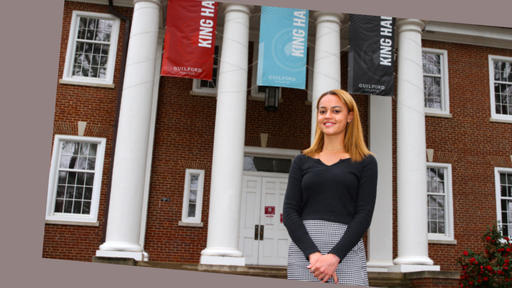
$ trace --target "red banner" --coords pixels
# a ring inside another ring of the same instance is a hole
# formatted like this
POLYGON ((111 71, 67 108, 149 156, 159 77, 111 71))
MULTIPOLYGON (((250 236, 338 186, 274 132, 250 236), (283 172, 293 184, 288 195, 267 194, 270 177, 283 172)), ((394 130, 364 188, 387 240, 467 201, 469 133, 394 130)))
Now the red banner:
POLYGON ((183 0, 168 0, 166 28, 161 74, 165 76, 172 76, 208 80, 212 79, 213 62, 215 43, 215 39, 217 12, 217 3, 213 1, 183 0))

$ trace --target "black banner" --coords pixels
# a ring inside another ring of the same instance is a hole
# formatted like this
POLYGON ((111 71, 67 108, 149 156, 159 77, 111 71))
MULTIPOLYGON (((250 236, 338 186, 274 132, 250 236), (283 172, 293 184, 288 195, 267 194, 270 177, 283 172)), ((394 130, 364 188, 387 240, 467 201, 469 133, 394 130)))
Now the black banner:
POLYGON ((350 17, 349 35, 350 47, 348 58, 348 89, 350 93, 359 94, 390 96, 394 94, 394 24, 394 20, 392 17, 359 15, 351 14, 350 17))

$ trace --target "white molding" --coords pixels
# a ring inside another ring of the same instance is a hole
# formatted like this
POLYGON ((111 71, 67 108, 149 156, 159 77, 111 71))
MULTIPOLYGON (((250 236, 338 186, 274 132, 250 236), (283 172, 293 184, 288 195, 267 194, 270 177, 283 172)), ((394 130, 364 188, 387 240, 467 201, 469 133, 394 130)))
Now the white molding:
POLYGON ((428 242, 430 244, 435 244, 452 245, 456 245, 457 243, 457 241, 452 239, 450 240, 437 240, 429 239, 428 242))
POLYGON ((512 119, 502 119, 492 118, 493 117, 489 118, 489 122, 500 123, 512 123, 512 119))
POLYGON ((185 177, 183 198, 182 205, 182 215, 180 223, 193 223, 197 224, 201 223, 202 208, 202 204, 204 189, 204 179, 205 171, 198 169, 185 169, 185 177), (199 176, 197 185, 196 202, 196 213, 194 217, 188 217, 188 210, 190 191, 190 178, 192 174, 198 174, 199 176))
POLYGON ((425 110, 425 116, 431 117, 444 118, 453 118, 453 115, 450 113, 448 113, 432 112, 425 110))
MULTIPOLYGON (((451 164, 447 163, 427 162, 426 165, 427 169, 430 168, 444 168, 446 173, 444 181, 445 185, 445 198, 446 196, 445 211, 446 218, 445 227, 445 234, 428 233, 429 244, 431 240, 436 241, 454 241, 454 233, 453 200, 452 174, 451 164)), ((427 193, 428 196, 428 190, 427 193)))
POLYGON ((274 148, 265 147, 249 146, 245 146, 244 149, 244 153, 245 155, 256 156, 260 156, 274 158, 280 158, 293 159, 293 158, 301 153, 301 150, 292 149, 274 148))
POLYGON ((106 138, 76 136, 72 135, 61 135, 57 134, 54 138, 52 157, 49 176, 45 219, 47 223, 58 224, 80 225, 84 224, 95 225, 98 223, 98 211, 100 198, 102 177, 106 142, 106 138), (92 143, 97 144, 96 157, 93 187, 91 199, 90 214, 86 215, 69 213, 53 213, 54 209, 56 193, 56 189, 58 182, 58 167, 60 162, 61 148, 61 143, 64 141, 68 141, 92 143))
POLYGON ((490 105, 491 115, 490 122, 499 122, 512 123, 512 115, 507 115, 497 114, 495 110, 495 100, 494 81, 494 61, 497 60, 509 62, 512 64, 512 57, 508 57, 496 55, 488 55, 489 75, 489 83, 490 95, 489 93, 490 101, 490 105))
POLYGON ((438 49, 423 47, 421 51, 431 54, 435 54, 440 55, 441 81, 441 101, 442 109, 434 109, 425 107, 425 114, 429 113, 428 114, 432 116, 449 115, 451 116, 450 112, 449 89, 448 59, 448 54, 447 50, 442 49, 438 49))
MULTIPOLYGON (((512 173, 512 168, 510 167, 495 167, 494 169, 495 181, 495 188, 496 208, 496 212, 498 225, 501 229, 502 222, 501 203, 502 197, 501 199, 500 182, 500 173, 512 173)), ((505 235, 503 236, 508 236, 512 235, 512 231, 509 231, 509 235, 505 235)))
POLYGON ((94 222, 84 222, 72 221, 54 220, 45 220, 45 224, 57 224, 68 225, 87 226, 99 226, 99 222, 98 221, 94 222))
POLYGON ((103 88, 115 88, 115 84, 105 84, 97 83, 85 82, 70 80, 63 79, 59 79, 59 84, 70 85, 87 86, 103 88))
POLYGON ((112 88, 114 84, 113 83, 115 67, 118 39, 119 33, 120 19, 110 14, 74 10, 72 13, 72 18, 69 31, 68 40, 66 51, 65 63, 63 71, 62 78, 58 83, 67 84, 93 86, 99 85, 102 87, 112 88), (78 18, 80 16, 106 19, 114 21, 113 22, 111 33, 110 45, 107 63, 107 73, 105 79, 76 76, 71 76, 73 63, 77 32, 78 28, 78 18))
POLYGON ((204 226, 203 222, 197 223, 192 223, 180 221, 178 222, 178 226, 195 227, 202 227, 204 226))
POLYGON ((211 265, 219 265, 238 266, 245 266, 245 257, 221 256, 217 256, 201 255, 200 260, 200 264, 211 265))
POLYGON ((431 21, 427 21, 422 36, 423 39, 430 40, 447 42, 482 46, 509 49, 512 47, 512 29, 498 27, 475 25, 451 23, 431 21))

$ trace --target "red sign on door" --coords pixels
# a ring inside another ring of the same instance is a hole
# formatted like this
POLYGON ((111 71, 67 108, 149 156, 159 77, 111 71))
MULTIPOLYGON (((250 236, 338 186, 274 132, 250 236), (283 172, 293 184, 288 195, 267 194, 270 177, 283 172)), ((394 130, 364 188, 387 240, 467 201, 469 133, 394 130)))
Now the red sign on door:
POLYGON ((265 206, 265 213, 266 217, 273 217, 275 214, 275 206, 265 206))

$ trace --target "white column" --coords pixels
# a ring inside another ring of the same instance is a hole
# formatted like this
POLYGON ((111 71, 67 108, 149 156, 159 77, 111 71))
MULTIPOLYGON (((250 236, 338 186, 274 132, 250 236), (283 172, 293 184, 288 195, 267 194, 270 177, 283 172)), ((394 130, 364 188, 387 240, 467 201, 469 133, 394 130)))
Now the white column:
POLYGON ((201 253, 200 263, 205 264, 245 266, 245 259, 238 248, 240 208, 244 151, 247 91, 249 23, 250 8, 244 5, 228 4, 225 10, 225 17, 218 83, 216 114, 210 194, 207 246, 201 253))
POLYGON ((388 267, 393 266, 393 217, 392 213, 393 209, 392 203, 393 191, 392 179, 393 175, 392 170, 393 166, 392 159, 392 97, 374 96, 369 97, 369 148, 375 155, 378 161, 378 178, 376 203, 372 220, 368 233, 368 271, 387 271, 388 267))
POLYGON ((128 257, 143 260, 143 249, 140 244, 141 217, 142 217, 145 177, 153 98, 153 89, 155 74, 156 53, 159 30, 160 10, 160 0, 148 0, 146 1, 135 1, 134 6, 129 46, 127 54, 124 83, 121 103, 114 161, 106 235, 106 240, 96 252, 96 256, 107 257, 128 257))
POLYGON ((311 142, 313 141, 316 129, 316 103, 319 96, 326 91, 334 89, 339 89, 341 86, 340 41, 340 26, 343 15, 323 12, 317 12, 313 15, 316 17, 315 52, 314 60, 312 104, 311 125, 311 142))
POLYGON ((439 266, 433 266, 433 262, 428 256, 426 176, 426 145, 425 126, 421 35, 424 25, 422 21, 414 19, 403 19, 398 22, 398 72, 397 105, 397 208, 398 244, 398 256, 393 262, 398 265, 391 270, 404 272, 431 270, 439 270, 439 266))

